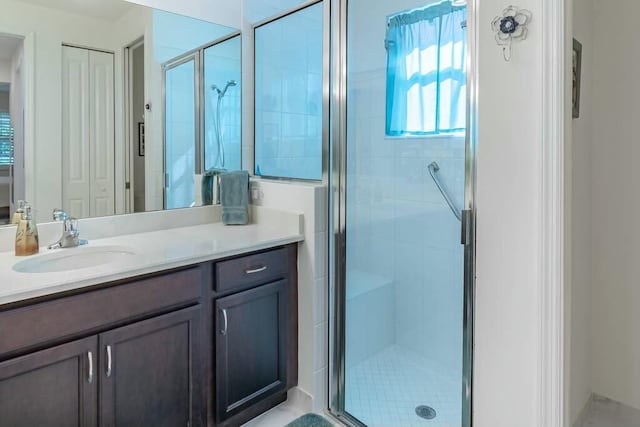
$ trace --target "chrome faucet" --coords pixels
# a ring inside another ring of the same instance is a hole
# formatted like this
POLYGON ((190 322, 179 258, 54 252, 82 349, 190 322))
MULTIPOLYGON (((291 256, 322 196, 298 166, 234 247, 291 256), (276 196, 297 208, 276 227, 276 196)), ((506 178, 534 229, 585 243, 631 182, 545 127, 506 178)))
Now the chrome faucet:
POLYGON ((63 221, 63 233, 61 238, 55 243, 49 246, 48 249, 70 248, 88 244, 87 240, 79 239, 78 219, 68 216, 66 212, 60 209, 54 209, 53 214, 53 221, 63 221))

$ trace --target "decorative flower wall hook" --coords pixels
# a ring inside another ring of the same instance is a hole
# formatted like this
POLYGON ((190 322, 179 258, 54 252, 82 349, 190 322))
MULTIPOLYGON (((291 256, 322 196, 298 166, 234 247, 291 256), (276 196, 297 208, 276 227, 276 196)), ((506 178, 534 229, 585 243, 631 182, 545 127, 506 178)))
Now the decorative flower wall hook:
POLYGON ((530 11, 513 6, 509 6, 504 10, 502 15, 495 18, 492 22, 492 30, 496 33, 495 38, 498 45, 503 47, 503 56, 506 62, 511 59, 511 48, 513 41, 521 41, 526 40, 528 34, 528 30, 527 26, 533 17, 530 11))

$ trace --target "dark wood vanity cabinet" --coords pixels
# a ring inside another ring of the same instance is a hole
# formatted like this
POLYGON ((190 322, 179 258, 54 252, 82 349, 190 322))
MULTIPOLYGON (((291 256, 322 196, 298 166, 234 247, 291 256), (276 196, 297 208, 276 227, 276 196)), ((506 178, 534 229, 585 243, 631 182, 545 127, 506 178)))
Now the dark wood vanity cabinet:
POLYGON ((295 245, 283 248, 249 255, 221 262, 215 265, 215 300, 213 304, 215 356, 214 367, 215 409, 217 426, 238 426, 286 399, 286 391, 297 384, 298 361, 297 355, 297 262, 295 245))
POLYGON ((0 425, 16 427, 105 426, 187 426, 204 425, 201 401, 202 368, 198 361, 200 308, 194 307, 140 322, 0 363, 0 425))
POLYGON ((288 389, 297 384, 297 290, 296 245, 281 248, 125 281, 101 285, 85 292, 0 308, 0 427, 119 426, 145 426, 190 427, 210 425, 237 426, 284 400, 288 389))
POLYGON ((100 359, 100 425, 105 427, 120 426, 147 426, 162 427, 203 425, 202 385, 203 367, 198 356, 200 352, 200 307, 196 306, 106 332, 99 335, 100 359))
POLYGON ((281 280, 216 300, 216 394, 218 422, 220 422, 279 392, 286 391, 287 381, 287 351, 289 339, 288 312, 288 284, 286 280, 281 280))
POLYGON ((96 426, 98 397, 97 380, 97 337, 93 336, 23 356, 0 363, 0 426, 23 427, 96 426))

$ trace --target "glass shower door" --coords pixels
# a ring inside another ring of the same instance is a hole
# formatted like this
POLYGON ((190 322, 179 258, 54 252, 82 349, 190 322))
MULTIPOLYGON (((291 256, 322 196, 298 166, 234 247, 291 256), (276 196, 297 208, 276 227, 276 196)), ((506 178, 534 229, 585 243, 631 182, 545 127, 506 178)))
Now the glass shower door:
POLYGON ((470 359, 464 355, 469 335, 465 335, 465 277, 465 246, 460 243, 465 202, 467 87, 466 70, 466 7, 447 2, 403 1, 402 5, 382 0, 352 0, 341 2, 347 26, 342 46, 345 69, 342 84, 345 102, 340 107, 345 128, 334 142, 334 176, 340 176, 342 192, 333 200, 337 241, 333 247, 335 312, 337 319, 333 344, 332 412, 352 424, 373 427, 433 426, 444 427, 467 427, 469 403, 465 380, 470 359))

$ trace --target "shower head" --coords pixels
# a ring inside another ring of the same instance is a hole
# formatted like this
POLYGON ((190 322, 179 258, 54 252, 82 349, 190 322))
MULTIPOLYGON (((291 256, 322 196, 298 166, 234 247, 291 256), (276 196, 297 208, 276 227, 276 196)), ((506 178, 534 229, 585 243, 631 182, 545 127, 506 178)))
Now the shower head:
POLYGON ((221 97, 224 97, 229 87, 235 87, 237 84, 238 83, 234 80, 229 80, 226 84, 224 89, 222 92, 221 97))
POLYGON ((219 89, 216 85, 212 85, 211 89, 217 92, 219 98, 220 98, 224 97, 229 87, 233 87, 237 85, 237 82, 234 80, 228 80, 223 90, 219 89))

